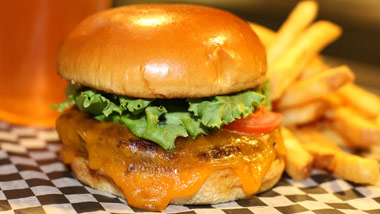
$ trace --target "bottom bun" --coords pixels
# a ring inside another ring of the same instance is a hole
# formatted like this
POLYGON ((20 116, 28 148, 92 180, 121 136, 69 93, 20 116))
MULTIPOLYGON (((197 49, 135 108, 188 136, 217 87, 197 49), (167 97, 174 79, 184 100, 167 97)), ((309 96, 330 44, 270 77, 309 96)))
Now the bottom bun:
MULTIPOLYGON (((197 192, 190 196, 173 198, 170 202, 170 204, 214 204, 237 200, 249 197, 250 195, 244 192, 239 178, 232 169, 224 169, 222 170, 218 170, 211 174, 197 192)), ((87 160, 81 157, 76 157, 71 164, 72 170, 77 178, 82 182, 94 188, 125 198, 122 190, 114 183, 112 179, 103 173, 102 170, 92 170, 88 167, 87 160)), ((270 168, 263 178, 261 186, 257 193, 265 191, 273 187, 280 179, 285 166, 283 157, 278 154, 276 159, 272 164, 270 168)))

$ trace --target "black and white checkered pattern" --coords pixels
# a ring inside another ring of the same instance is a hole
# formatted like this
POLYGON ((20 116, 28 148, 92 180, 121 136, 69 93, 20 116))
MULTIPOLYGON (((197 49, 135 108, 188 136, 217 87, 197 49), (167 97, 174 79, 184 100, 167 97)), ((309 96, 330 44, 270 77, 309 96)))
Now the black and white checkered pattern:
MULTIPOLYGON (((85 186, 73 177, 67 167, 59 160, 57 152, 61 146, 55 130, 44 130, 27 127, 14 127, 0 121, 0 213, 47 213, 56 214, 63 213, 67 214, 76 213, 137 213, 145 211, 127 205, 124 199, 85 186)), ((296 182, 284 175, 282 179, 273 189, 251 198, 217 205, 187 206, 170 205, 164 212, 168 213, 201 214, 205 213, 218 214, 236 214, 269 213, 277 214, 298 213, 336 214, 341 213, 380 213, 380 187, 356 185, 320 171, 314 171, 311 177, 302 182, 296 182)))

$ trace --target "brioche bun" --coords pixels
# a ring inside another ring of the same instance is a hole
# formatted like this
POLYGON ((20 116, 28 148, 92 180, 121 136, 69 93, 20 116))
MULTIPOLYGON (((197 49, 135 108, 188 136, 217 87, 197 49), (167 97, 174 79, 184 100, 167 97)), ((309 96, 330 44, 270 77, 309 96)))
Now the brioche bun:
POLYGON ((257 87, 265 81, 266 63, 266 55, 264 47, 259 39, 246 22, 228 12, 208 7, 189 5, 157 4, 155 5, 138 5, 121 7, 99 13, 89 17, 83 21, 66 37, 60 48, 57 61, 59 74, 65 79, 78 84, 115 94, 144 98, 174 98, 205 97, 236 92, 257 87))

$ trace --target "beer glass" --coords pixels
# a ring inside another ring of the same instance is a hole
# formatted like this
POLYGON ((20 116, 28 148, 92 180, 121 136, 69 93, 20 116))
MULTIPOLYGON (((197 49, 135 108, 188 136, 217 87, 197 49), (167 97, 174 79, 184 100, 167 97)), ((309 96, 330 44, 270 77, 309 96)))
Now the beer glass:
POLYGON ((87 16, 110 7, 111 1, 107 0, 5 0, 0 2, 0 120, 4 120, 14 124, 29 125, 40 127, 50 127, 54 126, 54 122, 59 113, 50 109, 49 104, 56 104, 66 99, 65 98, 64 90, 67 83, 59 77, 56 71, 56 53, 60 43, 66 34, 79 22, 87 16))

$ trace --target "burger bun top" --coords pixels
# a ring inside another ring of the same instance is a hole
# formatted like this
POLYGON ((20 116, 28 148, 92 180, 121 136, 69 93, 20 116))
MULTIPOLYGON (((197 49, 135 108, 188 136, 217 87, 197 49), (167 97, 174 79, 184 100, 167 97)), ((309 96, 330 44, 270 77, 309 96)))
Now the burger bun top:
POLYGON ((261 42, 246 22, 228 12, 203 6, 166 4, 154 4, 152 5, 139 5, 120 7, 95 14, 85 19, 71 31, 61 45, 57 58, 58 72, 63 78, 74 83, 111 93, 133 97, 148 98, 170 98, 205 97, 231 93, 257 87, 265 81, 266 63, 266 55, 265 50, 261 42))

